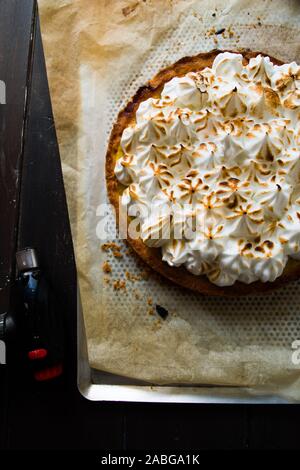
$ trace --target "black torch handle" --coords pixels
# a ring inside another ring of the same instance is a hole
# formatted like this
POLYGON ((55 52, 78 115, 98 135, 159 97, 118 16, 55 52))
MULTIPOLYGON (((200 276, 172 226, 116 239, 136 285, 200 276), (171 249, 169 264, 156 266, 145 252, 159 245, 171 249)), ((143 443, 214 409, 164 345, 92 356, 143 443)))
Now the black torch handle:
POLYGON ((63 346, 62 323, 61 313, 57 309, 54 292, 51 288, 48 282, 39 269, 20 273, 17 283, 21 301, 19 307, 18 317, 24 333, 24 342, 26 354, 32 366, 34 375, 37 381, 42 381, 49 380, 61 375, 63 371, 63 346))

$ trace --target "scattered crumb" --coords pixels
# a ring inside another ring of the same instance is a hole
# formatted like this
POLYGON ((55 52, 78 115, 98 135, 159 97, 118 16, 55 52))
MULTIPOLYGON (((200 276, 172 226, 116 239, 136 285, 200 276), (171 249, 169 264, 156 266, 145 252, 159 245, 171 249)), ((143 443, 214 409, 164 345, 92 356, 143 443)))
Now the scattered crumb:
MULTIPOLYGON (((221 36, 225 39, 229 37, 230 38, 232 38, 235 34, 231 26, 230 25, 226 31, 226 28, 221 28, 217 30, 216 29, 215 27, 210 28, 205 34, 205 37, 208 38, 212 36, 214 36, 223 35, 221 36)), ((215 36, 214 40, 214 43, 217 44, 217 38, 215 36)))
POLYGON ((125 274, 125 275, 127 279, 128 280, 133 281, 133 276, 130 272, 126 271, 125 274))
POLYGON ((133 4, 123 8, 122 11, 123 15, 126 17, 130 15, 130 14, 134 12, 139 4, 139 2, 137 2, 133 4))
POLYGON ((123 258, 123 254, 121 252, 121 246, 120 246, 113 242, 109 243, 106 243, 102 245, 102 251, 106 252, 107 253, 112 253, 112 255, 116 258, 123 258))
POLYGON ((193 16, 197 19, 202 22, 203 21, 201 16, 197 13, 195 12, 193 12, 193 16))
POLYGON ((110 243, 106 243, 102 245, 102 251, 106 252, 113 251, 120 252, 122 247, 113 242, 110 243))
POLYGON ((229 37, 230 38, 232 38, 235 34, 234 30, 233 32, 231 25, 227 30, 229 37))
POLYGON ((216 13, 213 13, 212 16, 215 17, 216 17, 216 13))
POLYGON ((134 282, 140 281, 144 279, 143 274, 144 273, 142 273, 138 275, 133 274, 127 271, 126 270, 125 275, 126 277, 129 281, 134 282))
POLYGON ((153 305, 153 299, 150 297, 149 296, 147 303, 148 301, 148 305, 151 306, 153 305))
POLYGON ((110 264, 106 261, 105 263, 104 261, 102 268, 104 273, 110 274, 112 272, 112 268, 110 264))
POLYGON ((122 280, 116 280, 113 285, 114 289, 117 290, 126 290, 126 281, 122 280))
POLYGON ((111 281, 111 279, 107 277, 104 277, 104 283, 108 285, 110 285, 111 281))
POLYGON ((209 37, 215 34, 216 32, 216 31, 215 27, 213 27, 206 32, 207 37, 209 37))
POLYGON ((108 252, 110 249, 110 247, 108 243, 104 243, 106 244, 103 244, 101 248, 103 250, 101 251, 108 252))
POLYGON ((160 329, 161 325, 162 324, 160 320, 157 320, 154 324, 154 328, 152 329, 156 330, 160 329))
POLYGON ((153 316, 154 314, 154 309, 153 308, 149 308, 148 311, 148 315, 153 316))

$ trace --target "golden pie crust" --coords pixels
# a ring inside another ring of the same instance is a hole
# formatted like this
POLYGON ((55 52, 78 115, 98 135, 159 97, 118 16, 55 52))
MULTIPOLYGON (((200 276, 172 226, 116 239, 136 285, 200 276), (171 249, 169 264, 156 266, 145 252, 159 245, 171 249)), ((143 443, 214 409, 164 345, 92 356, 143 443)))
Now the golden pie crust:
MULTIPOLYGON (((174 64, 161 71, 146 85, 140 88, 132 99, 120 113, 111 133, 106 159, 106 179, 109 198, 116 210, 117 220, 119 215, 119 198, 125 188, 118 181, 114 173, 116 162, 118 157, 121 139, 124 130, 131 124, 135 122, 135 116, 140 103, 152 97, 159 97, 165 83, 177 76, 183 76, 190 72, 200 71, 206 67, 211 67, 215 58, 218 54, 227 51, 221 50, 214 50, 207 53, 201 53, 195 56, 183 58, 174 64)), ((128 236, 127 240, 129 244, 142 260, 154 270, 180 286, 203 294, 217 296, 239 296, 266 293, 281 286, 287 282, 298 279, 300 275, 300 262, 290 258, 282 275, 273 282, 263 283, 259 281, 249 284, 237 282, 232 286, 220 287, 211 283, 205 275, 197 276, 187 271, 185 267, 172 267, 162 260, 161 249, 146 246, 141 239, 135 240, 128 236)), ((255 57, 259 54, 266 56, 265 53, 244 50, 228 51, 242 54, 244 58, 244 63, 247 64, 251 58, 255 57)), ((282 62, 270 56, 271 61, 277 65, 282 65, 282 62)))

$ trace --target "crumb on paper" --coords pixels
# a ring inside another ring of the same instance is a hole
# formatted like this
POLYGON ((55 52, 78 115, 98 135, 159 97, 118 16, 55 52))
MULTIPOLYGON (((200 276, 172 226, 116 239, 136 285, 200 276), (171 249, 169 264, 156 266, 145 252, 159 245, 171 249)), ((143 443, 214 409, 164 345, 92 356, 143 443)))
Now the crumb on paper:
POLYGON ((105 261, 103 264, 102 268, 104 273, 109 274, 112 272, 112 268, 110 264, 108 263, 110 262, 105 261))
POLYGON ((147 279, 148 274, 145 273, 147 272, 143 272, 140 274, 136 275, 127 271, 125 273, 126 279, 134 283, 134 282, 138 282, 147 279))
POLYGON ((119 291, 120 290, 126 290, 126 281, 124 280, 116 280, 113 285, 114 289, 119 291))
POLYGON ((111 243, 106 243, 102 245, 102 251, 107 252, 113 251, 117 251, 120 252, 122 247, 113 242, 109 242, 111 243))
POLYGON ((110 250, 110 244, 108 243, 106 243, 101 246, 102 251, 107 252, 111 251, 110 250))
POLYGON ((135 11, 139 4, 139 2, 135 2, 135 3, 131 5, 127 5, 129 6, 123 8, 122 11, 123 15, 126 17, 128 16, 135 11))
POLYGON ((201 16, 196 12, 193 12, 193 16, 197 19, 202 22, 203 20, 201 16))
POLYGON ((123 258, 123 254, 121 252, 121 246, 120 246, 113 242, 109 243, 106 243, 102 245, 102 251, 106 252, 107 253, 111 253, 115 258, 120 259, 118 258, 123 258))
POLYGON ((153 308, 149 308, 148 311, 148 315, 150 316, 154 316, 154 312, 155 313, 153 308))
POLYGON ((236 35, 235 34, 234 30, 232 30, 232 26, 229 26, 227 30, 229 38, 231 38, 236 35))
POLYGON ((225 27, 217 29, 215 27, 211 27, 207 32, 206 30, 205 37, 208 38, 214 36, 214 43, 217 44, 218 42, 218 38, 215 36, 219 36, 221 35, 224 39, 229 38, 231 38, 236 35, 235 34, 234 29, 233 31, 232 26, 230 26, 226 29, 225 27))
POLYGON ((132 282, 135 282, 137 280, 135 275, 134 275, 128 271, 125 272, 126 279, 132 282))
POLYGON ((210 28, 206 33, 207 38, 208 37, 213 36, 216 32, 216 31, 215 27, 210 28))
POLYGON ((162 324, 161 320, 157 320, 157 322, 156 320, 153 326, 153 330, 156 331, 160 329, 162 325, 162 324))

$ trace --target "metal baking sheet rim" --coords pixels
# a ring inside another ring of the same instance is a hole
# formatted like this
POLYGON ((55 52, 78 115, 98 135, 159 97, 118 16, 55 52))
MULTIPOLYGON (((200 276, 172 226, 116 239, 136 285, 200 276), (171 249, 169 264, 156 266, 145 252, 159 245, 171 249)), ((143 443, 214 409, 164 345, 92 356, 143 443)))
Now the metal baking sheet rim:
MULTIPOLYGON (((135 385, 118 383, 118 377, 111 375, 113 379, 114 383, 112 384, 107 380, 108 374, 104 372, 98 371, 93 373, 88 361, 88 357, 85 330, 79 290, 78 287, 77 330, 77 383, 79 391, 83 397, 90 401, 97 402, 123 402, 144 403, 213 404, 295 404, 299 403, 298 401, 288 400, 276 395, 256 392, 254 395, 253 390, 239 387, 203 386, 177 386, 135 385)), ((126 379, 121 378, 120 382, 125 382, 126 379)))

